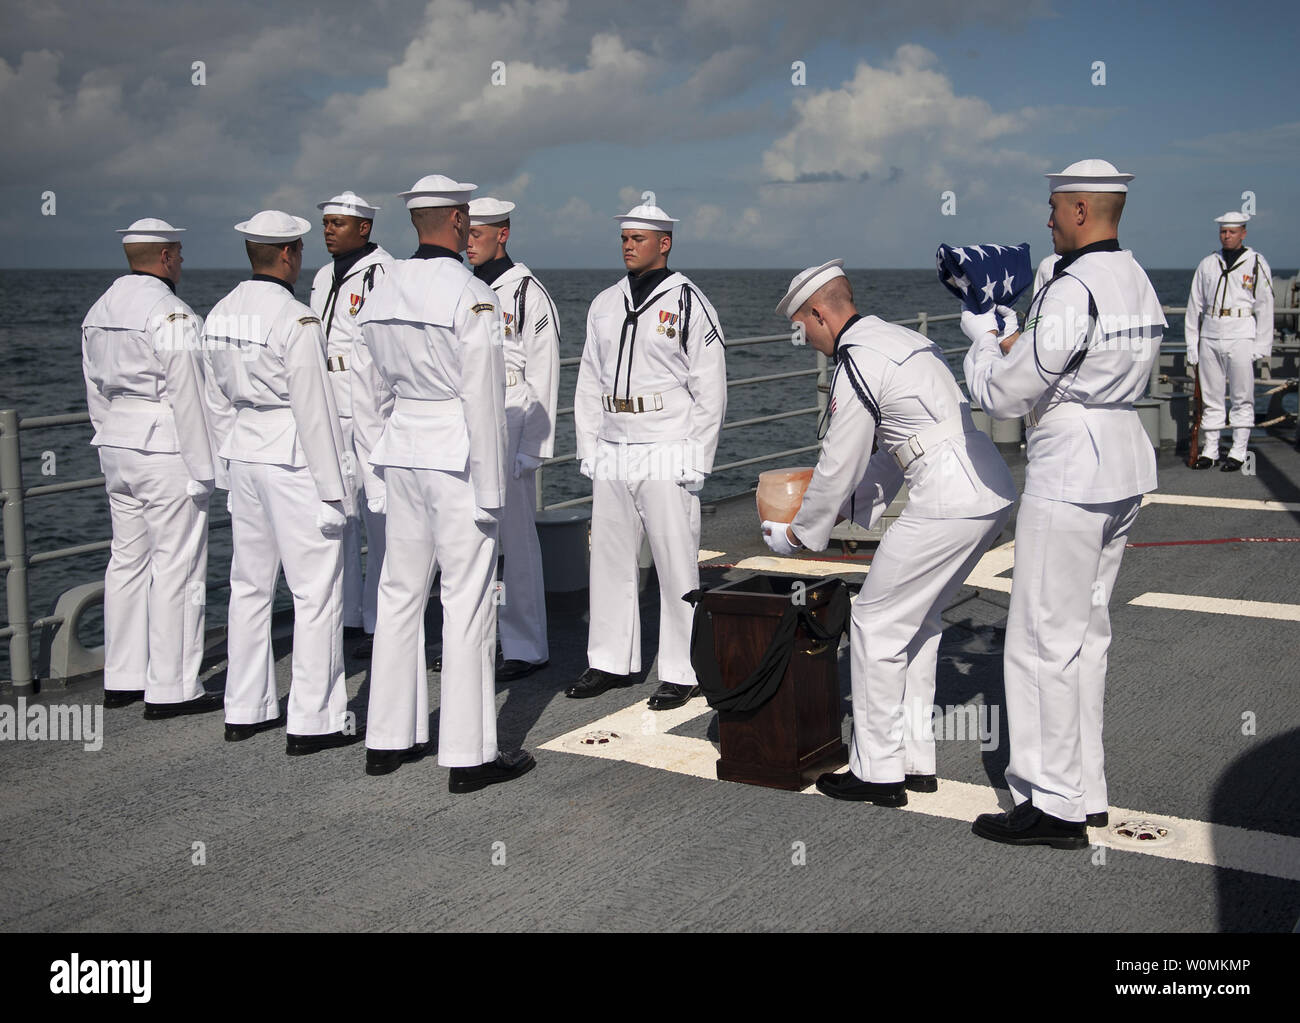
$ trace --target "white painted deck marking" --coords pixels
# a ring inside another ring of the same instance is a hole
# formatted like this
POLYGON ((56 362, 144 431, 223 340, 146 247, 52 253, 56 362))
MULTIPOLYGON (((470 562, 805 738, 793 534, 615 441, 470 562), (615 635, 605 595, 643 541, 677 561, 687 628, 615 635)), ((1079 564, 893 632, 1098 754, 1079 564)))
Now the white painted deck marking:
POLYGON ((1162 504, 1250 511, 1291 512, 1300 512, 1300 502, 1282 502, 1278 501, 1168 494, 1154 492, 1143 496, 1142 507, 1152 504, 1162 504))
MULTIPOLYGON (((540 749, 620 761, 716 781, 717 748, 707 740, 667 734, 669 730, 712 711, 703 698, 697 697, 681 708, 655 713, 642 701, 544 743, 540 749), (620 738, 601 745, 585 745, 581 737, 598 729, 617 733, 620 738)), ((1300 881, 1300 838, 1129 809, 1109 807, 1111 826, 1126 820, 1151 820, 1170 830, 1170 837, 1154 844, 1120 837, 1105 829, 1089 829, 1091 844, 1159 857, 1300 881)), ((903 810, 970 823, 977 815, 1011 807, 1009 793, 986 786, 941 779, 938 793, 908 793, 909 803, 903 810)), ((812 785, 802 792, 820 795, 812 785)))
POLYGON ((1225 615, 1233 615, 1287 621, 1300 622, 1300 604, 1281 603, 1211 597, 1195 595, 1158 592, 1147 592, 1129 601, 1131 605, 1177 610, 1184 610, 1225 615))

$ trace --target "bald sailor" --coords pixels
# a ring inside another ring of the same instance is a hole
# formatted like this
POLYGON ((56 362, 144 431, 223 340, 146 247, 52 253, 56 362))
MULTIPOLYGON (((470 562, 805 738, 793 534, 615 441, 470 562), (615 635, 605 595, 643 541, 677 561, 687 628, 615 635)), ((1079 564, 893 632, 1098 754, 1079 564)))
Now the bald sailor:
POLYGON ((83 369, 89 411, 109 501, 113 538, 104 589, 105 706, 114 709, 143 698, 146 718, 161 718, 217 710, 223 705, 221 693, 207 694, 198 679, 204 638, 208 503, 218 472, 204 409, 198 316, 175 292, 183 261, 181 236, 186 229, 149 217, 120 230, 130 273, 117 279, 89 310, 82 324, 83 369))
POLYGON ((429 743, 424 617, 435 572, 440 566, 443 625, 438 762, 449 768, 448 791, 461 794, 522 776, 536 763, 527 751, 500 752, 497 740, 494 668, 496 620, 495 585, 499 524, 506 498, 505 363, 499 306, 494 292, 460 262, 470 228, 469 200, 475 186, 432 173, 402 193, 420 244, 411 258, 395 261, 360 313, 361 336, 354 346, 354 409, 359 435, 372 456, 362 467, 370 499, 386 503, 388 547, 380 580, 367 729, 366 773, 382 776, 425 754, 429 743), (379 410, 389 403, 392 413, 385 418, 379 410))
POLYGON ((1004 655, 1005 696, 1011 753, 1006 778, 1016 805, 1010 813, 980 815, 972 828, 981 837, 1009 844, 1040 844, 1067 849, 1087 846, 1087 826, 1106 826, 1108 806, 1102 742, 1102 707, 1111 630, 1108 607, 1128 535, 1145 493, 1156 488, 1155 452, 1133 405, 1145 392, 1166 323, 1159 300, 1144 271, 1116 239, 1131 175, 1102 160, 1088 159, 1050 176, 1050 227, 1058 259, 1052 279, 1031 300, 1023 334, 1010 314, 1000 336, 994 314, 963 313, 962 328, 972 343, 964 364, 971 397, 995 419, 1026 418, 1028 467, 1016 525, 1014 570, 1004 655))
POLYGON ((466 255, 476 277, 494 289, 501 307, 506 367, 507 491, 499 535, 504 565, 502 598, 498 613, 503 662, 496 675, 498 682, 523 678, 546 666, 549 661, 544 583, 540 545, 536 528, 536 469, 553 454, 559 379, 559 320, 549 293, 526 265, 512 261, 505 248, 511 233, 510 215, 516 204, 484 196, 470 201, 470 226, 466 255))
POLYGON ((205 355, 209 370, 208 398, 223 425, 220 454, 229 461, 232 537, 225 738, 239 742, 279 723, 280 714, 271 631, 272 605, 281 565, 294 602, 292 676, 288 702, 286 748, 288 755, 304 755, 355 742, 359 737, 347 720, 342 649, 342 532, 354 501, 343 465, 343 439, 325 360, 326 341, 319 316, 295 297, 293 286, 301 273, 303 237, 311 228, 307 220, 271 209, 236 225, 254 273, 213 307, 205 324, 205 355))
POLYGON ((679 707, 699 691, 689 652, 693 608, 681 598, 698 587, 700 508, 698 493, 711 470, 726 408, 725 344, 716 311, 698 287, 684 275, 667 268, 676 220, 656 205, 640 205, 618 218, 626 276, 597 296, 588 312, 586 338, 575 395, 575 425, 580 471, 593 481, 588 668, 565 693, 572 698, 586 698, 629 683, 641 667, 638 560, 643 533, 648 539, 660 586, 658 674, 661 683, 647 704, 652 711, 679 707))
MULTIPOLYGON (((327 342, 326 364, 340 417, 345 464, 355 484, 360 481, 359 462, 369 457, 369 451, 357 447, 351 404, 352 346, 359 334, 356 317, 370 292, 381 278, 393 257, 370 238, 374 217, 380 208, 349 190, 319 204, 325 245, 333 260, 319 269, 312 283, 310 305, 321 319, 327 342)), ((358 517, 349 517, 343 536, 343 621, 345 638, 364 633, 365 638, 351 648, 354 656, 369 657, 375 624, 378 582, 384 554, 384 514, 370 509, 363 493, 357 492, 358 517), (368 549, 364 576, 361 561, 361 520, 364 516, 368 549)))
POLYGON ((1232 431, 1231 449, 1219 468, 1224 472, 1238 471, 1244 463, 1255 418, 1254 397, 1254 362, 1270 360, 1274 331, 1274 301, 1269 264, 1260 254, 1245 244, 1249 216, 1231 210, 1216 218, 1222 250, 1203 259, 1195 272, 1186 307, 1185 326, 1188 365, 1198 366, 1203 408, 1201 424, 1202 450, 1192 467, 1201 471, 1220 463, 1220 435, 1226 424, 1232 431), (1225 388, 1231 403, 1225 419, 1225 388))
POLYGON ((944 611, 981 556, 1002 532, 1017 494, 1010 473, 989 437, 975 429, 968 404, 938 347, 923 335, 857 312, 850 283, 837 259, 796 275, 776 311, 802 327, 807 343, 835 362, 825 435, 818 463, 794 521, 762 523, 766 543, 779 555, 825 549, 838 517, 849 517, 872 529, 905 481, 909 489, 905 511, 884 535, 853 607, 851 638, 853 728, 848 772, 822 774, 816 787, 834 798, 894 807, 907 804, 906 790, 937 791, 934 735, 930 727, 944 611))

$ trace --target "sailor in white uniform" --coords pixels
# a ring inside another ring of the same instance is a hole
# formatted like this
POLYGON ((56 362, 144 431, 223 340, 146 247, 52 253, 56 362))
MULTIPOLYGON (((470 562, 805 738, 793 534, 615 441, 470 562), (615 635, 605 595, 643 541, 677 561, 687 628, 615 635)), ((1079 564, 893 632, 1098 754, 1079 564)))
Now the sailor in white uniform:
POLYGON ((1166 323, 1159 300, 1143 269, 1117 242, 1118 224, 1131 178, 1103 160, 1083 160, 1049 177, 1052 236, 1059 259, 1052 278, 1030 303, 1023 334, 1010 318, 1000 338, 993 314, 963 314, 963 330, 973 343, 964 365, 971 397, 998 420, 1026 416, 1028 468, 1016 525, 1015 562, 1003 667, 1011 758, 1005 775, 1017 807, 1011 813, 980 815, 974 833, 998 842, 1080 848, 1087 844, 1086 825, 1105 826, 1108 806, 1102 747, 1102 705, 1111 628, 1107 609, 1124 549, 1144 493, 1156 489, 1156 456, 1133 405, 1145 392, 1166 323))
MULTIPOLYGON (((355 487, 360 481, 360 461, 368 458, 370 452, 357 448, 351 406, 351 372, 352 344, 359 335, 356 317, 371 290, 382 277, 393 257, 370 238, 374 216, 380 208, 349 190, 317 205, 322 212, 323 238, 333 261, 319 269, 313 281, 309 303, 322 321, 327 341, 327 367, 341 421, 345 464, 355 487)), ((372 636, 375 628, 377 588, 384 554, 384 515, 370 510, 363 493, 357 491, 358 516, 349 518, 343 537, 343 619, 345 639, 360 634, 372 636), (368 550, 364 576, 361 561, 361 520, 364 515, 368 550)), ((370 657, 372 643, 367 637, 351 649, 354 656, 370 657)))
POLYGON ((1196 267, 1185 313, 1187 364, 1198 366, 1203 408, 1201 421, 1202 455, 1193 463, 1193 469, 1208 469, 1219 462, 1220 436, 1225 425, 1225 385, 1231 399, 1231 409, 1227 412, 1226 425, 1232 429, 1232 447, 1221 465, 1221 472, 1237 471, 1243 466, 1254 421, 1254 362, 1263 360, 1267 366, 1274 336, 1274 298, 1268 261, 1244 243, 1249 217, 1233 210, 1217 218, 1222 251, 1208 256, 1196 267))
POLYGON ((989 437, 975 429, 968 404, 936 344, 918 333, 857 312, 850 284, 838 259, 796 275, 776 311, 803 326, 807 343, 835 361, 825 437, 816 469, 793 522, 763 522, 764 538, 778 555, 825 548, 838 517, 850 517, 871 529, 906 480, 909 488, 906 509, 883 537, 853 609, 851 634, 853 725, 849 772, 820 776, 818 790, 835 798, 899 807, 907 803, 906 790, 936 791, 935 741, 930 730, 943 611, 982 555, 1002 532, 1017 494, 1011 475, 989 437))
POLYGON ((218 474, 205 415, 197 315, 174 292, 182 267, 181 229, 148 217, 120 231, 131 274, 118 278, 88 312, 82 326, 83 368, 90 414, 109 499, 113 539, 104 593, 105 707, 120 707, 144 698, 146 718, 158 718, 216 710, 222 706, 221 693, 206 695, 198 678, 204 639, 208 501, 218 474))
POLYGON ((214 305, 204 325, 209 402, 221 415, 221 456, 229 461, 233 555, 229 606, 226 740, 238 742, 278 723, 279 707, 271 633, 272 604, 281 564, 294 599, 292 675, 288 704, 286 753, 298 756, 355 742, 360 736, 347 723, 342 647, 341 536, 354 502, 343 465, 343 439, 325 360, 325 339, 319 316, 294 296, 293 287, 301 271, 303 237, 310 229, 309 221, 278 211, 263 211, 234 228, 242 235, 254 274, 214 305))
POLYGON ((507 493, 500 529, 501 552, 504 561, 502 599, 498 611, 503 663, 496 673, 498 682, 520 679, 546 666, 549 660, 542 557, 536 526, 536 469, 553 454, 559 379, 559 325, 556 310, 548 292, 525 264, 513 262, 505 248, 511 232, 510 215, 516 204, 483 196, 470 202, 470 229, 466 253, 476 277, 493 288, 501 307, 506 365, 507 493))
POLYGON ((363 468, 367 493, 388 512, 387 551, 380 582, 367 727, 367 774, 386 774, 425 753, 429 742, 424 617, 436 566, 440 567, 443 628, 438 761, 449 768, 449 791, 466 792, 518 777, 535 765, 527 751, 501 752, 497 743, 494 668, 496 620, 495 583, 499 525, 506 491, 505 370, 499 306, 492 288, 475 278, 459 259, 470 229, 468 204, 474 186, 438 174, 425 176, 403 194, 420 242, 413 258, 395 261, 360 313, 361 337, 354 346, 354 412, 359 437, 372 454, 363 468), (385 420, 380 409, 391 400, 392 412, 385 420))
POLYGON ((648 702, 652 711, 680 706, 699 692, 689 650, 693 610, 681 597, 698 587, 700 508, 698 492, 711 470, 726 407, 725 343, 715 309, 695 284, 667 266, 675 220, 657 206, 643 205, 618 218, 627 276, 595 297, 588 314, 586 339, 575 395, 575 425, 580 471, 593 480, 590 581, 589 667, 565 693, 574 699, 594 696, 613 686, 629 684, 641 667, 638 558, 643 532, 648 538, 660 585, 658 674, 661 684, 648 702))

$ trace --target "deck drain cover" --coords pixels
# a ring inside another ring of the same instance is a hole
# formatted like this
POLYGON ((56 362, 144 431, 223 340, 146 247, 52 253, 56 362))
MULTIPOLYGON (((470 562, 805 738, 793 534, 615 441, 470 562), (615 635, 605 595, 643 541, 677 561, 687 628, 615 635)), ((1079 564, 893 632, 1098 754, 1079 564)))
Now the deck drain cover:
POLYGON ((599 730, 586 733, 579 738, 579 744, 588 745, 598 745, 607 744, 612 741, 620 738, 619 734, 611 731, 603 730, 599 730))
POLYGON ((1154 821, 1142 819, 1123 820, 1112 829, 1114 834, 1120 837, 1139 842, 1157 842, 1167 839, 1171 833, 1168 828, 1154 821))

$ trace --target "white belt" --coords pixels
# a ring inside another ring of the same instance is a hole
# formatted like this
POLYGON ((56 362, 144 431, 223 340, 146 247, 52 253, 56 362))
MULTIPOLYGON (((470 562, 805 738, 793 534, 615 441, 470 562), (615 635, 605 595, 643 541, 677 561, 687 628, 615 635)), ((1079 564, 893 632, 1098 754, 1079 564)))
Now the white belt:
POLYGON ((327 368, 329 372, 340 372, 346 369, 343 355, 328 357, 326 361, 327 368))
POLYGON ((912 436, 890 451, 902 470, 906 470, 911 464, 945 440, 968 433, 976 432, 968 406, 964 405, 960 416, 954 417, 932 425, 912 436))
POLYGON ((514 387, 524 383, 524 375, 512 370, 507 370, 506 377, 506 387, 514 387))
POLYGON ((1024 418, 1027 427, 1036 427, 1048 418, 1080 418, 1090 409, 1135 411, 1134 406, 1130 403, 1086 404, 1079 402, 1063 401, 1048 406, 1041 411, 1036 408, 1030 411, 1024 418))
POLYGON ((397 396, 394 403, 394 413, 403 411, 419 415, 446 415, 460 412, 462 407, 460 399, 456 398, 446 399, 421 399, 409 397, 397 396))
POLYGON ((660 410, 664 407, 662 393, 656 393, 651 395, 633 396, 625 399, 616 398, 611 395, 602 395, 602 401, 605 411, 616 413, 637 413, 660 410))
POLYGON ((171 412, 172 408, 168 402, 131 396, 118 396, 111 399, 112 407, 116 409, 126 411, 145 412, 153 414, 158 414, 162 412, 171 412))
POLYGON ((1221 318, 1246 317, 1254 315, 1253 309, 1249 310, 1220 308, 1216 311, 1212 311, 1209 315, 1213 318, 1221 318))

